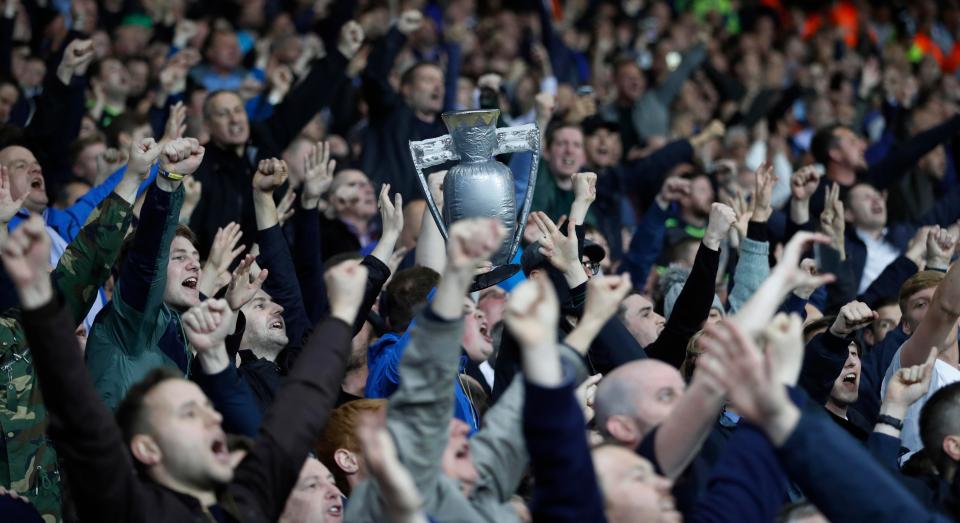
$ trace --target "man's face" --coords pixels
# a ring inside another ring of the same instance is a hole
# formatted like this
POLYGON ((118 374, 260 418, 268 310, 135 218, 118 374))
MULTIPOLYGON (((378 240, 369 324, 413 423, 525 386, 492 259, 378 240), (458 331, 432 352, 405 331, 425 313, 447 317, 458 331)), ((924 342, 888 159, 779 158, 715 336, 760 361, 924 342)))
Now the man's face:
POLYGON ((650 462, 629 449, 608 445, 596 448, 592 453, 594 468, 603 495, 607 520, 612 523, 649 522, 664 523, 681 522, 683 517, 676 510, 673 498, 671 494, 672 481, 656 473, 650 462))
POLYGON ((245 144, 249 137, 249 121, 242 100, 233 92, 222 92, 215 95, 214 99, 209 102, 209 112, 206 116, 205 121, 209 130, 212 141, 221 146, 233 146, 245 144))
POLYGON ((688 211, 698 216, 707 217, 715 200, 715 194, 712 186, 709 180, 706 176, 696 176, 691 182, 689 194, 683 197, 680 201, 681 206, 688 211))
POLYGON ((109 97, 125 98, 130 92, 131 88, 131 80, 129 72, 122 62, 115 59, 109 58, 101 62, 99 73, 97 79, 104 89, 104 93, 109 97))
POLYGON ((597 129, 592 135, 586 137, 586 151, 588 160, 590 164, 599 168, 608 167, 615 165, 619 162, 622 151, 622 146, 619 133, 613 132, 605 128, 597 129))
POLYGON ((848 348, 848 357, 841 372, 837 377, 833 385, 830 396, 834 403, 843 406, 848 406, 856 402, 858 395, 858 390, 861 372, 861 361, 858 355, 856 345, 852 342, 848 348))
POLYGON ((32 212, 40 213, 45 209, 48 203, 48 199, 45 189, 44 179, 40 165, 30 150, 19 146, 10 146, 0 151, 0 164, 4 165, 7 169, 11 185, 11 196, 15 200, 27 195, 23 206, 32 212))
POLYGON ((135 60, 128 63, 126 68, 128 73, 128 85, 129 93, 135 96, 142 95, 146 90, 149 84, 150 69, 148 63, 142 60, 135 60))
POLYGON ((478 309, 470 298, 464 298, 464 331, 462 342, 465 351, 470 359, 476 363, 480 363, 487 360, 493 352, 492 341, 490 334, 490 329, 485 314, 482 310, 478 309))
POLYGON ((644 427, 651 428, 660 424, 669 416, 679 399, 683 396, 686 386, 681 375, 675 368, 657 361, 652 361, 637 367, 633 373, 636 377, 637 391, 635 401, 636 410, 634 414, 635 419, 644 427))
POLYGON ((902 315, 898 304, 892 304, 878 308, 877 311, 879 317, 872 323, 868 329, 873 339, 873 344, 877 344, 881 342, 889 332, 895 328, 900 322, 902 315))
POLYGON ((153 137, 153 131, 149 124, 145 124, 132 130, 130 134, 123 132, 119 133, 118 140, 120 146, 122 150, 127 150, 132 143, 138 143, 144 139, 153 137))
POLYGON ((164 303, 176 310, 183 311, 199 303, 199 291, 197 287, 201 272, 199 254, 197 250, 189 240, 181 236, 175 236, 171 244, 167 269, 167 276, 164 297, 164 303))
POLYGON ((665 319, 654 311, 652 301, 641 295, 634 294, 627 297, 623 302, 625 309, 625 324, 628 330, 641 346, 645 347, 653 343, 659 336, 665 325, 665 319))
POLYGON ((337 173, 331 186, 331 192, 334 200, 333 204, 338 216, 350 216, 368 220, 372 218, 378 213, 376 196, 369 178, 361 170, 349 169, 337 173), (343 202, 339 196, 344 196, 343 202))
POLYGON ((282 306, 272 301, 269 295, 260 289, 251 301, 241 308, 245 318, 246 323, 241 343, 242 347, 252 349, 256 348, 260 350, 271 352, 277 352, 287 345, 288 339, 282 314, 284 310, 282 306))
POLYGON ((72 168, 74 175, 86 181, 92 185, 95 184, 98 172, 97 165, 97 157, 106 151, 106 145, 103 143, 93 143, 88 145, 82 150, 72 168))
POLYGON ((548 160, 551 173, 556 177, 568 179, 582 168, 585 162, 584 140, 582 131, 576 127, 563 127, 554 131, 553 139, 548 150, 548 160))
POLYGON ((180 379, 167 379, 156 386, 144 397, 144 406, 149 427, 149 434, 159 449, 160 455, 159 464, 170 477, 179 483, 203 490, 214 490, 233 479, 233 471, 225 434, 221 427, 222 417, 213 407, 210 401, 195 383, 180 379))
POLYGON ((869 184, 858 184, 850 190, 848 197, 848 221, 852 222, 854 226, 866 229, 877 229, 886 226, 887 212, 885 199, 882 194, 869 184))
POLYGON ((834 133, 836 140, 836 144, 831 150, 830 154, 832 160, 844 166, 857 170, 863 170, 867 169, 867 164, 864 155, 866 148, 865 142, 851 130, 846 128, 839 128, 834 133))
POLYGON ((915 293, 909 297, 906 303, 906 310, 902 310, 902 315, 904 331, 908 334, 912 334, 919 325, 926 313, 929 305, 937 287, 929 287, 915 293))
POLYGON ((635 102, 643 95, 646 85, 646 79, 639 67, 635 64, 623 64, 617 70, 615 76, 615 81, 618 92, 619 98, 624 101, 635 102))
POLYGON ((478 300, 477 309, 485 314, 485 319, 488 325, 488 331, 492 329, 494 325, 501 321, 505 308, 506 296, 506 292, 499 287, 495 286, 482 291, 478 300))
POLYGON ((448 426, 448 441, 442 457, 442 470, 445 475, 459 482, 462 493, 467 497, 471 493, 478 479, 478 473, 473 463, 468 440, 469 432, 469 425, 457 418, 452 418, 448 426))
POLYGON ((334 476, 321 462, 314 458, 308 457, 302 468, 298 480, 287 499, 284 511, 279 520, 282 523, 330 523, 342 521, 343 511, 342 494, 335 484, 334 476))
POLYGON ((403 87, 403 93, 413 111, 435 115, 442 111, 445 92, 443 73, 439 67, 431 65, 423 65, 418 67, 409 83, 403 87))
POLYGON ((7 123, 9 119, 12 108, 17 102, 19 99, 19 93, 14 85, 8 83, 4 84, 0 84, 0 124, 7 123))
POLYGON ((241 52, 236 35, 231 32, 220 31, 213 35, 213 40, 206 54, 206 58, 211 65, 219 69, 228 70, 233 70, 239 65, 242 58, 241 52))

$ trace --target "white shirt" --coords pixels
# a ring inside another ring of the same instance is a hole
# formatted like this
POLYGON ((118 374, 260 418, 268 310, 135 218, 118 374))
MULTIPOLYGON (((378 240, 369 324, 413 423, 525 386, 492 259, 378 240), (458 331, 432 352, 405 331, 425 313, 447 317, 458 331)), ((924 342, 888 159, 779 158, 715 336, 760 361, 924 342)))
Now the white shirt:
POLYGON ((861 279, 858 288, 858 294, 865 292, 871 283, 879 276, 882 271, 900 255, 900 251, 886 240, 887 229, 885 228, 882 232, 881 236, 879 240, 875 239, 859 230, 856 231, 857 236, 864 242, 867 254, 861 279))
MULTIPOLYGON (((923 397, 908 408, 903 424, 903 428, 901 432, 901 445, 909 451, 899 459, 902 465, 914 453, 923 448, 923 444, 920 437, 919 418, 922 407, 937 390, 950 384, 960 381, 960 370, 937 358, 934 366, 929 389, 923 397)), ((900 367, 901 346, 896 353, 885 375, 881 389, 881 397, 885 397, 888 383, 900 367)))

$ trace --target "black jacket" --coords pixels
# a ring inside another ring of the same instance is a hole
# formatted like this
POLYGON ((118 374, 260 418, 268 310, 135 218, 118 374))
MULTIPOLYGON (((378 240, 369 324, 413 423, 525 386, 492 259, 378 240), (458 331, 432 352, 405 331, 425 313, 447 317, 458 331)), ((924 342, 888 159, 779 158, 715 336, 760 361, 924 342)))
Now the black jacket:
POLYGON ((280 157, 283 151, 320 109, 330 104, 341 83, 346 81, 345 71, 348 59, 334 49, 323 59, 315 63, 306 78, 295 87, 267 120, 251 125, 251 136, 241 155, 211 143, 207 144, 204 159, 194 177, 203 183, 201 199, 191 218, 190 225, 198 240, 201 257, 207 256, 218 228, 234 221, 241 225, 243 233, 242 242, 249 247, 253 242, 257 230, 252 198, 252 178, 259 160, 280 157))

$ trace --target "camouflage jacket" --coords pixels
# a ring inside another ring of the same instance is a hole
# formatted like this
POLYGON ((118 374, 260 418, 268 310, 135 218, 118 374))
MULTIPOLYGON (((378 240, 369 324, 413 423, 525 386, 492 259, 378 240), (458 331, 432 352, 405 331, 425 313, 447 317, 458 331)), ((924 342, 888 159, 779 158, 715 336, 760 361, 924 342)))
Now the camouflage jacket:
MULTIPOLYGON (((47 523, 61 521, 60 473, 55 450, 46 436, 47 418, 39 387, 35 386, 36 376, 17 310, 11 309, 0 314, 0 384, 5 392, 0 405, 0 485, 27 495, 47 523)), ((75 324, 79 325, 96 298, 99 288, 107 279, 118 255, 131 220, 131 204, 112 193, 88 218, 86 225, 65 251, 52 275, 56 287, 70 306, 75 324)))

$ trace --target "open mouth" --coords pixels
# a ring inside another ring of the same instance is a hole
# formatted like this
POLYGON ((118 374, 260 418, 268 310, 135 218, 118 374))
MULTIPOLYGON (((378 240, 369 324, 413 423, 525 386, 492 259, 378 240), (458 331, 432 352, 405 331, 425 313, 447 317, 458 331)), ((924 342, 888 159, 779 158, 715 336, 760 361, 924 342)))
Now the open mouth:
POLYGON ((857 376, 856 373, 851 372, 843 376, 842 382, 844 383, 855 384, 857 376))
POLYGON ((274 329, 283 330, 284 328, 284 324, 282 319, 278 319, 278 320, 273 321, 269 326, 270 329, 274 329))
POLYGON ((566 157, 568 158, 562 158, 561 161, 561 165, 569 167, 572 167, 576 165, 576 164, 573 158, 572 158, 566 157))
POLYGON ((198 279, 197 277, 189 277, 183 281, 181 285, 184 287, 191 289, 197 289, 198 279))
POLYGON ((342 505, 338 503, 330 507, 326 512, 330 516, 335 517, 333 518, 338 518, 342 517, 342 505))
POLYGON ((215 458, 219 461, 227 463, 230 461, 230 455, 225 436, 218 436, 213 442, 210 448, 213 453, 215 458))
POLYGON ((31 188, 35 189, 39 189, 43 188, 44 182, 43 184, 43 179, 38 177, 38 178, 33 179, 31 183, 31 188))

